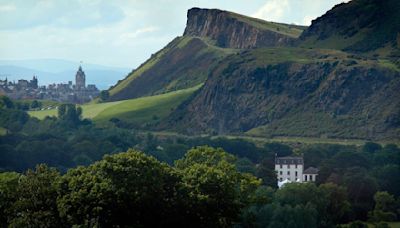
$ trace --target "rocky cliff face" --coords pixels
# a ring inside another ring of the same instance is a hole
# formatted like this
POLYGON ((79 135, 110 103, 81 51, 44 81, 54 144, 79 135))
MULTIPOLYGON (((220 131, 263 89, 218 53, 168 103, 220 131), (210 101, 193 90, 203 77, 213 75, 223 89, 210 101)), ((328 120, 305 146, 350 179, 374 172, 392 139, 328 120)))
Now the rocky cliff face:
POLYGON ((244 54, 240 56, 234 56, 230 58, 212 73, 205 85, 192 99, 184 104, 171 117, 168 127, 174 127, 186 133, 193 134, 203 133, 226 134, 245 132, 261 126, 261 135, 282 135, 297 136, 359 138, 398 138, 400 123, 400 78, 399 72, 383 68, 371 62, 369 66, 362 62, 357 62, 353 60, 328 60, 321 56, 313 55, 318 61, 283 62, 275 64, 257 62, 252 54, 244 54))
MULTIPOLYGON (((270 30, 264 29, 258 26, 240 20, 241 15, 237 15, 229 12, 213 9, 207 9, 193 8, 188 11, 187 20, 187 24, 184 35, 191 36, 207 37, 216 41, 217 46, 232 48, 251 48, 260 47, 283 46, 291 44, 295 39, 292 37, 270 30)), ((252 19, 256 21, 258 19, 252 19)), ((264 21, 263 23, 268 23, 264 21)))

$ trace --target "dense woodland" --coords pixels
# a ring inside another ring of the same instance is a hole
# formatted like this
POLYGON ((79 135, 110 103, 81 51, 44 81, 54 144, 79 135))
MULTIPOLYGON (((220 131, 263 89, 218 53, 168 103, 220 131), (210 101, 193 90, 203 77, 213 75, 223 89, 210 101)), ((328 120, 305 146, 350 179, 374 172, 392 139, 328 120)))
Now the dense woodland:
POLYGON ((329 144, 317 144, 290 146, 277 143, 268 143, 261 147, 243 140, 200 138, 162 138, 152 134, 119 127, 99 128, 89 120, 81 118, 81 109, 73 105, 62 105, 58 110, 58 117, 49 117, 43 120, 32 118, 15 102, 5 97, 0 98, 0 126, 9 131, 0 138, 0 216, 1 226, 20 227, 69 227, 75 225, 86 227, 108 227, 183 226, 196 224, 201 227, 333 227, 337 224, 352 223, 353 227, 363 226, 357 220, 373 222, 381 227, 386 227, 382 222, 397 221, 400 217, 400 149, 394 144, 381 145, 370 141, 362 146, 349 146, 329 144), (316 184, 289 184, 281 189, 277 189, 274 168, 275 153, 279 156, 303 154, 306 166, 318 167, 320 171, 316 184))

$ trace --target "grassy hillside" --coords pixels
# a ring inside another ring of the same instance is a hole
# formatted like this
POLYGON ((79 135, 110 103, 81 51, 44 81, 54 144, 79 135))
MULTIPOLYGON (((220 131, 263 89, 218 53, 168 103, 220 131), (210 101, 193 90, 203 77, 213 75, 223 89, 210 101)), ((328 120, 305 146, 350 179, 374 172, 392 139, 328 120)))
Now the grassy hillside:
MULTIPOLYGON (((117 118, 128 123, 138 125, 147 124, 159 121, 167 116, 180 104, 186 99, 195 91, 201 87, 201 84, 192 88, 175 91, 164 94, 146 97, 139 98, 116 102, 111 102, 112 106, 104 109, 96 114, 93 118, 94 121, 99 122, 104 122, 109 120, 112 118, 117 118)), ((86 113, 90 110, 91 112, 96 107, 95 103, 86 113)), ((84 108, 84 115, 85 113, 85 106, 84 108)))
MULTIPOLYGON (((139 125, 152 123, 164 118, 182 102, 195 91, 200 88, 200 85, 187 89, 181 90, 159 95, 134 99, 119 101, 94 104, 81 105, 83 112, 82 117, 92 119, 96 122, 102 124, 107 123, 112 118, 117 118, 129 124, 139 125)), ((52 110, 34 111, 27 112, 32 116, 42 119, 48 116, 57 116, 57 109, 50 109, 52 110)))
POLYGON ((190 88, 205 81, 210 69, 218 61, 226 56, 235 52, 235 50, 215 47, 211 42, 197 37, 183 36, 175 39, 164 48, 155 54, 148 60, 109 90, 110 94, 110 101, 122 100, 127 99, 155 95, 182 89, 190 88))
POLYGON ((301 35, 299 44, 304 47, 323 48, 328 48, 344 50, 351 52, 363 53, 372 56, 376 56, 392 58, 399 58, 399 39, 400 17, 399 11, 400 9, 400 2, 397 0, 387 0, 383 1, 377 0, 354 0, 346 4, 342 3, 333 8, 324 15, 316 19, 310 27, 301 35))

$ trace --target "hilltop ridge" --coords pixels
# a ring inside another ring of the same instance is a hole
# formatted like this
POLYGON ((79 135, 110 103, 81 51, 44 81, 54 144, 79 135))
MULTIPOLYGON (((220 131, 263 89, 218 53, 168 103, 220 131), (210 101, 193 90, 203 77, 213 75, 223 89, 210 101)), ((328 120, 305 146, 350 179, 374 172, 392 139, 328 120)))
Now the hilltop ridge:
POLYGON ((219 61, 228 56, 239 52, 243 49, 262 47, 268 47, 289 46, 294 42, 295 38, 299 36, 305 27, 264 21, 234 13, 215 9, 205 9, 193 8, 188 10, 187 19, 187 25, 185 30, 183 36, 176 38, 165 47, 158 52, 154 54, 144 63, 110 89, 110 97, 109 101, 114 101, 134 98, 158 94, 192 87, 201 83, 205 82, 211 70, 219 61))
POLYGON ((207 37, 216 41, 216 45, 225 48, 237 48, 241 49, 245 48, 285 46, 292 44, 294 41, 306 27, 302 26, 290 25, 279 23, 269 22, 226 11, 215 9, 207 9, 193 8, 188 10, 187 19, 187 25, 184 34, 186 36, 192 36, 207 37))

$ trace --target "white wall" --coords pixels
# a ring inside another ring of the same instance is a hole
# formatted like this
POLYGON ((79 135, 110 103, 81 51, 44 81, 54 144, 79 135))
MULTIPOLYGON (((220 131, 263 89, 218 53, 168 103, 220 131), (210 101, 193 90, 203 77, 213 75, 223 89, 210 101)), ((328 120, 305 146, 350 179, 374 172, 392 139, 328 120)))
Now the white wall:
POLYGON ((299 178, 301 183, 303 180, 303 165, 297 165, 297 168, 295 164, 286 164, 278 165, 280 164, 275 164, 275 170, 277 173, 278 182, 279 181, 288 179, 291 181, 295 181, 299 178), (297 175, 296 177, 296 173, 297 171, 297 175), (288 173, 289 170, 289 175, 288 173), (282 165, 282 169, 281 167, 282 165))

